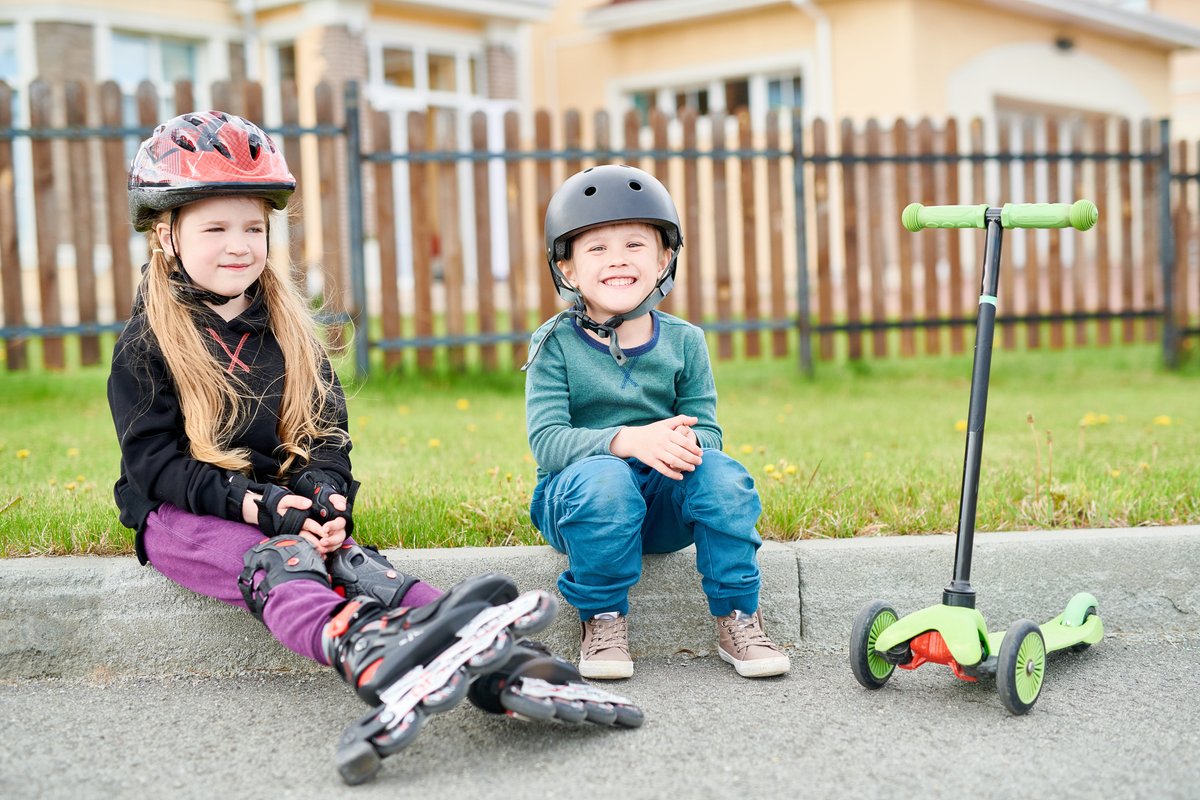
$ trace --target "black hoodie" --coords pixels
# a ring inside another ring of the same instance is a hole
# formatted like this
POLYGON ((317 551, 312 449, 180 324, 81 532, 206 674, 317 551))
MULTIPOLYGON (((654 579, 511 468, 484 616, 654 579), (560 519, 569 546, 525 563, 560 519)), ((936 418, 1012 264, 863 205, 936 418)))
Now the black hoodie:
MULTIPOLYGON (((149 332, 143 305, 138 301, 131 319, 116 342, 108 384, 108 397, 121 451, 121 473, 113 491, 123 525, 137 531, 136 548, 140 563, 147 563, 141 536, 147 516, 165 501, 191 513, 240 520, 244 490, 230 484, 231 472, 197 460, 190 455, 183 414, 173 378, 153 334, 149 332)), ((285 365, 280 346, 270 326, 262 291, 258 291, 242 314, 227 322, 204 305, 196 304, 193 313, 199 331, 215 357, 244 382, 249 391, 249 414, 232 439, 231 446, 249 448, 252 482, 286 484, 275 474, 283 458, 277 429, 285 365)), ((343 490, 352 482, 348 443, 324 442, 312 448, 312 460, 293 473, 317 468, 344 481, 343 490)), ((337 426, 346 431, 347 417, 344 393, 333 375, 337 426)))

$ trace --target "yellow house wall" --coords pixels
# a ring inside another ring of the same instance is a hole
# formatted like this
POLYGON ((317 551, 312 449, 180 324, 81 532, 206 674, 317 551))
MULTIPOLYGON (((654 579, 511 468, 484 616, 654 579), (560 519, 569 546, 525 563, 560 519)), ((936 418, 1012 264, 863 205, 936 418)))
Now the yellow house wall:
MULTIPOLYGON (((995 95, 1027 97, 1030 101, 1114 113, 1168 114, 1172 103, 1168 74, 1169 55, 1166 49, 1011 12, 971 0, 820 0, 817 7, 829 22, 832 102, 822 102, 820 113, 837 118, 943 116, 994 107, 995 95), (1075 48, 1066 54, 1053 48, 1057 35, 1070 36, 1075 48), (955 75, 972 75, 971 87, 955 85, 955 75)), ((823 68, 815 24, 810 15, 790 3, 640 30, 607 34, 590 31, 581 21, 586 10, 607 4, 601 0, 562 0, 551 21, 537 28, 533 99, 536 107, 592 109, 611 106, 613 84, 625 85, 643 76, 683 75, 722 63, 779 54, 805 55, 812 67, 805 73, 810 114, 823 76, 812 73, 823 68)))
MULTIPOLYGON (((239 22, 241 17, 235 10, 234 3, 224 0, 190 0, 186 2, 163 2, 155 3, 151 12, 147 12, 147 4, 138 0, 74 0, 70 4, 70 10, 85 13, 94 10, 98 18, 105 18, 115 15, 127 15, 140 18, 149 23, 153 20, 163 20, 163 25, 169 27, 169 20, 202 20, 207 23, 225 24, 239 22)), ((0 9, 13 8, 27 12, 32 10, 30 0, 0 0, 0 9)), ((45 18, 54 18, 54 14, 47 9, 45 18)))

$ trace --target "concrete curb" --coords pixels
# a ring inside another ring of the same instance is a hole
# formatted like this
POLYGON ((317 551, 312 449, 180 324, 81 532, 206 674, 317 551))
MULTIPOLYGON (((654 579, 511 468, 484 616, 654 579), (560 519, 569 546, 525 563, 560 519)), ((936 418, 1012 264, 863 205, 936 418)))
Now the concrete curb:
MULTIPOLYGON (((89 677, 108 675, 226 674, 250 671, 313 671, 320 667, 281 648, 258 622, 241 611, 186 591, 130 558, 66 557, 0 560, 0 678, 89 677)), ((1161 528, 979 534, 970 577, 978 592, 978 606, 993 628, 1006 628, 1012 620, 1025 616, 1041 623, 1057 615, 1076 590, 1094 594, 1109 634, 1200 632, 1200 526, 1161 528)), ((854 615, 875 596, 890 601, 901 614, 938 603, 953 568, 954 537, 941 535, 765 544, 760 553, 765 623, 774 640, 792 647, 845 647, 854 615)), ((713 652, 715 635, 690 548, 673 554, 646 557, 643 578, 631 595, 631 649, 635 656, 663 656, 686 650, 702 655, 713 652)), ((566 558, 546 546, 386 551, 397 567, 443 587, 488 569, 506 572, 523 588, 553 587, 566 558)), ((556 623, 539 638, 570 659, 577 654, 577 616, 563 603, 556 623)))

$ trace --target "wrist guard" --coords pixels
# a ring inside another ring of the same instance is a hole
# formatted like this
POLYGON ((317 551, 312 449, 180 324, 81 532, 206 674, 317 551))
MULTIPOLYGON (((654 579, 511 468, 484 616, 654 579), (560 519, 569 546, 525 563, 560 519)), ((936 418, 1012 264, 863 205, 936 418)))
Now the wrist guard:
POLYGON ((352 480, 348 488, 344 488, 340 476, 318 469, 302 472, 293 483, 292 492, 308 498, 313 502, 308 511, 308 516, 321 524, 343 517, 346 521, 346 532, 348 536, 353 530, 352 512, 354 499, 360 484, 352 480), (332 494, 342 494, 346 499, 346 511, 340 511, 329 501, 332 494))
POLYGON ((279 502, 292 492, 274 484, 266 484, 250 485, 250 491, 261 491, 262 497, 255 502, 259 509, 258 526, 267 537, 283 536, 294 537, 299 534, 308 515, 305 509, 289 508, 282 515, 277 512, 279 502))

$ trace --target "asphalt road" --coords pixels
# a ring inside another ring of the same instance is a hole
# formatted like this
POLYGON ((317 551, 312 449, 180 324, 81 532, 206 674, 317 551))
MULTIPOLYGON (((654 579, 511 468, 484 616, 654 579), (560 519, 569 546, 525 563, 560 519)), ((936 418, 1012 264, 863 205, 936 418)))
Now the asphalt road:
POLYGON ((1085 653, 1051 657, 1041 698, 1029 714, 1014 718, 1003 709, 991 681, 966 685, 938 664, 896 673, 883 689, 870 693, 853 681, 844 647, 804 643, 793 654, 793 672, 781 678, 747 682, 715 657, 662 656, 639 661, 634 679, 606 686, 641 703, 648 717, 644 727, 633 731, 534 723, 486 715, 465 704, 432 719, 411 747, 387 760, 373 784, 343 787, 332 761, 333 746, 342 728, 366 709, 332 673, 245 673, 234 677, 106 677, 102 670, 86 678, 0 681, 0 797, 11 798, 477 798, 738 798, 911 797, 1200 798, 1200 634, 1161 632, 1152 634, 1113 633, 1085 653))

